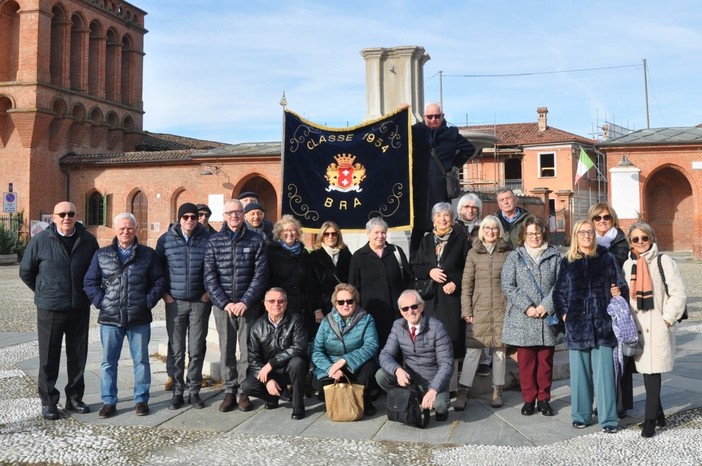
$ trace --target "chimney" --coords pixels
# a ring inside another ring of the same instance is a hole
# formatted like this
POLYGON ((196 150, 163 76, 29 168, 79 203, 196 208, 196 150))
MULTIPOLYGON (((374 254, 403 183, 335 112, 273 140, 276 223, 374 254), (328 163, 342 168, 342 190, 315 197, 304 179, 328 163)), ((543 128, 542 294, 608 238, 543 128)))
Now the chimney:
POLYGON ((547 107, 539 107, 538 109, 537 107, 538 119, 538 128, 539 132, 543 132, 548 128, 547 121, 547 115, 548 111, 547 107))

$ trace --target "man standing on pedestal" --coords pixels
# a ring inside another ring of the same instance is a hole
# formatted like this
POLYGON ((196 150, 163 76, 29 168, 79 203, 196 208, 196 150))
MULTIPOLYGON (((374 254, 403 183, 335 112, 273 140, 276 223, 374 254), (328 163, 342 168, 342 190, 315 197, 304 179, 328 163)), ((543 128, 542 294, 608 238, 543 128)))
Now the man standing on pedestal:
POLYGON ((451 202, 446 189, 446 178, 443 174, 449 172, 455 167, 461 167, 472 157, 478 153, 475 146, 458 132, 458 128, 447 126, 440 104, 434 103, 428 103, 425 108, 422 122, 414 124, 412 128, 413 148, 412 184, 414 204, 414 222, 410 242, 410 260, 416 254, 422 237, 433 228, 433 222, 431 216, 431 211, 434 205, 439 202, 451 202), (437 157, 442 167, 437 162, 432 154, 437 157))
POLYGON ((66 397, 65 408, 83 415, 91 410, 82 400, 85 388, 84 376, 87 354, 90 313, 90 302, 83 289, 83 280, 95 252, 99 247, 95 237, 76 221, 76 206, 69 202, 60 202, 54 208, 50 227, 32 238, 22 259, 19 272, 22 280, 35 294, 35 303, 37 307, 37 327, 40 364, 38 378, 38 389, 42 404, 42 416, 49 421, 61 418, 56 407, 61 393, 54 387, 58 377, 63 336, 66 340, 66 356, 68 381, 65 390, 66 397))

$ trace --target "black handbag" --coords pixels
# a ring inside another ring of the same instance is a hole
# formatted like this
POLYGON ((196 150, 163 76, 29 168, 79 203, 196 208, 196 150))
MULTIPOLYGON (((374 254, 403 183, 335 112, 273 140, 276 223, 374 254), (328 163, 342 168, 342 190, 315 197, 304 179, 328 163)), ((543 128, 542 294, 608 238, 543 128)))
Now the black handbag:
POLYGON ((440 169, 445 179, 447 192, 449 199, 453 199, 457 197, 461 194, 462 190, 461 189, 459 173, 457 169, 453 168, 447 172, 444 168, 441 162, 436 154, 434 149, 431 149, 431 155, 433 159, 437 165, 440 169))
POLYGON ((430 413, 428 409, 421 409, 422 392, 416 387, 412 385, 405 387, 396 387, 390 390, 387 394, 387 414, 390 421, 400 422, 404 424, 422 428, 426 427, 429 422, 430 413))
POLYGON ((415 278, 415 284, 414 288, 420 295, 424 300, 432 299, 435 297, 438 289, 438 283, 430 278, 425 279, 415 278))

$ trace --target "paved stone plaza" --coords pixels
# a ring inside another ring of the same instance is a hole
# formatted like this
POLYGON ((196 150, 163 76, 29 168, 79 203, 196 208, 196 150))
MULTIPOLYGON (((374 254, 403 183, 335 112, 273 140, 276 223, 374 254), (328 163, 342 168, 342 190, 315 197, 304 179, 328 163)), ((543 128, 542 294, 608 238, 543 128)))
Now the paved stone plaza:
MULTIPOLYGON (((662 464, 693 465, 702 464, 702 319, 702 264, 683 254, 676 255, 688 287, 691 320, 678 326, 678 349, 675 372, 663 376, 663 403, 669 424, 651 439, 640 438, 644 396, 642 377, 635 375, 635 407, 621 423, 622 430, 614 435, 602 433, 596 424, 580 431, 570 427, 570 393, 567 379, 554 382, 552 404, 558 415, 548 418, 537 414, 528 418, 519 414, 522 402, 519 390, 506 390, 503 408, 491 408, 488 396, 470 400, 464 413, 450 411, 449 421, 437 424, 433 417, 428 429, 419 430, 386 421, 383 397, 377 401, 378 414, 356 423, 331 423, 317 399, 306 399, 308 416, 302 421, 291 420, 288 402, 273 411, 262 410, 262 402, 254 399, 254 411, 221 413, 216 409, 222 397, 218 387, 202 389, 207 408, 198 411, 187 406, 175 411, 167 410, 170 393, 164 392, 165 364, 156 354, 159 344, 167 341, 162 304, 155 309, 151 350, 152 392, 150 416, 135 417, 131 399, 132 370, 126 345, 120 363, 120 401, 115 418, 98 419, 101 351, 95 318, 92 319, 84 401, 89 404, 93 412, 82 416, 62 411, 63 420, 45 422, 41 417, 41 404, 36 393, 37 357, 36 324, 32 293, 18 280, 18 266, 0 267, 0 410, 0 463, 59 464, 249 464, 320 465, 335 462, 343 464, 420 464, 571 465, 662 464)), ((66 378, 63 372, 56 387, 62 390, 66 378)))

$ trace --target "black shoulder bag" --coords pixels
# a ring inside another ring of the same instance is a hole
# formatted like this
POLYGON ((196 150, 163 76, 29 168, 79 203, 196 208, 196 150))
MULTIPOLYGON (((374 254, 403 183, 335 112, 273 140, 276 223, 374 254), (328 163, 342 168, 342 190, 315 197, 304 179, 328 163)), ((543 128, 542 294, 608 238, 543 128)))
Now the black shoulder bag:
MULTIPOLYGON (((667 296, 670 297, 664 271, 662 265, 662 258, 661 260, 662 255, 660 253, 657 258, 657 263, 660 275, 662 279, 664 285, 665 291, 667 296)), ((684 311, 681 317, 676 321, 679 323, 683 321, 688 319, 688 312, 687 303, 686 303, 684 311)))
POLYGON ((387 412, 388 420, 398 422, 415 427, 424 428, 428 425, 430 416, 429 410, 420 408, 423 395, 419 388, 412 384, 406 387, 396 387, 391 389, 387 394, 387 412))
POLYGON ((457 170, 453 168, 447 172, 444 168, 435 152, 435 151, 432 147, 431 151, 431 155, 433 159, 439 168, 441 172, 445 178, 447 193, 449 198, 453 199, 457 197, 461 194, 461 190, 459 174, 457 170))

